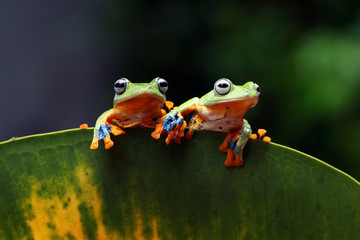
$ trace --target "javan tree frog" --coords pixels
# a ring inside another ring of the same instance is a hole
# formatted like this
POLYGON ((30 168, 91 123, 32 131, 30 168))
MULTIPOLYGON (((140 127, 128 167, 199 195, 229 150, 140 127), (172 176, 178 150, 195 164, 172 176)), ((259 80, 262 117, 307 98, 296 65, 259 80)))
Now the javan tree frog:
POLYGON ((117 135, 124 134, 125 132, 122 128, 142 127, 149 128, 155 128, 156 124, 161 125, 157 120, 163 116, 173 107, 173 103, 169 101, 166 101, 165 93, 168 89, 168 85, 167 81, 161 78, 157 77, 149 83, 133 83, 125 78, 118 79, 114 85, 115 95, 113 103, 114 107, 101 115, 96 122, 93 139, 90 148, 94 149, 98 148, 98 141, 104 139, 105 147, 107 149, 111 148, 114 144, 110 137, 110 133, 117 135))
POLYGON ((214 89, 200 98, 195 97, 176 107, 166 115, 162 125, 157 127, 151 136, 158 138, 161 133, 164 129, 168 132, 168 136, 166 140, 167 145, 172 140, 179 143, 179 137, 184 136, 184 131, 186 139, 191 139, 195 130, 207 130, 221 132, 226 132, 227 136, 219 148, 222 152, 227 152, 227 157, 225 163, 226 166, 243 166, 243 149, 249 138, 258 138, 269 143, 271 139, 268 137, 264 137, 266 131, 260 128, 257 134, 252 134, 251 126, 243 117, 246 112, 257 104, 260 93, 260 88, 256 83, 248 82, 241 86, 234 85, 229 79, 223 78, 216 81, 214 85, 214 89), (183 116, 195 111, 186 129, 184 126, 183 116))

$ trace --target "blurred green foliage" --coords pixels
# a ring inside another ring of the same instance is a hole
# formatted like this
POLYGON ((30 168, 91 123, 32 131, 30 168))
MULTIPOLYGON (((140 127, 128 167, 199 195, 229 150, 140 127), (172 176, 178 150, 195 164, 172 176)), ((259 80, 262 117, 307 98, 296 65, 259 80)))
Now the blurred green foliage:
POLYGON ((103 48, 112 53, 115 59, 114 65, 108 67, 119 72, 109 71, 108 79, 114 79, 120 73, 134 79, 149 79, 158 75, 168 80, 170 84, 168 98, 178 104, 194 96, 200 96, 211 90, 214 82, 221 77, 227 77, 237 84, 242 84, 250 80, 258 83, 263 90, 258 106, 250 111, 246 116, 254 128, 267 128, 273 141, 293 147, 326 161, 360 180, 360 103, 358 95, 360 88, 360 1, 318 0, 296 1, 213 1, 162 1, 148 2, 138 1, 112 1, 101 9, 105 15, 102 36, 110 43, 103 48))

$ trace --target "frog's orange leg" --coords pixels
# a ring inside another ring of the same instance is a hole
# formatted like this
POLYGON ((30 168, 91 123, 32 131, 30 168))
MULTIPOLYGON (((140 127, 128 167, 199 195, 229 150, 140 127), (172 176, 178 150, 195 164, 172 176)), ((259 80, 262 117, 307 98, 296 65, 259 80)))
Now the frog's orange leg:
POLYGON ((91 144, 90 149, 97 149, 98 147, 98 137, 96 137, 98 136, 94 137, 91 144))
POLYGON ((228 152, 228 150, 229 140, 234 137, 234 133, 228 133, 222 144, 219 146, 219 150, 223 152, 228 152))
MULTIPOLYGON (((174 140, 175 143, 181 143, 181 137, 185 136, 184 135, 184 133, 186 126, 186 121, 182 120, 182 123, 180 123, 176 124, 174 129, 169 132, 167 137, 165 141, 167 145, 169 145, 171 140, 174 140)), ((182 119, 182 116, 181 117, 182 119)))
POLYGON ((177 132, 175 137, 173 139, 174 142, 178 144, 182 143, 181 142, 181 138, 185 135, 184 131, 185 133, 186 126, 186 124, 187 126, 186 121, 183 121, 182 125, 179 128, 177 132))
POLYGON ((173 102, 169 101, 165 101, 165 105, 167 109, 167 113, 168 112, 173 108, 174 104, 173 102))
POLYGON ((107 149, 111 148, 114 144, 115 143, 111 140, 110 135, 111 134, 107 134, 104 139, 105 149, 107 149))
POLYGON ((113 124, 108 123, 108 124, 111 128, 111 133, 115 135, 115 136, 127 133, 124 131, 124 130, 117 126, 113 124))
POLYGON ((155 127, 155 129, 151 134, 151 136, 155 139, 159 139, 161 135, 162 134, 164 129, 163 124, 164 118, 165 120, 165 114, 164 116, 158 119, 157 118, 157 123, 155 127))
POLYGON ((185 137, 187 140, 191 140, 193 137, 194 132, 194 128, 190 126, 189 128, 188 126, 188 129, 185 135, 185 137))
POLYGON ((243 124, 241 129, 235 132, 231 133, 229 133, 224 141, 220 146, 220 150, 226 150, 226 146, 228 154, 225 163, 226 166, 242 166, 244 162, 243 159, 243 150, 251 134, 251 127, 245 119, 243 119, 243 124))
POLYGON ((264 129, 258 129, 258 133, 256 134, 251 134, 250 137, 252 139, 256 139, 261 140, 265 142, 270 142, 271 140, 271 138, 267 136, 265 136, 265 135, 267 131, 264 129))
POLYGON ((173 108, 174 104, 173 102, 169 101, 165 101, 165 108, 167 109, 161 109, 161 111, 163 115, 161 118, 157 119, 155 129, 151 134, 151 136, 155 139, 159 139, 162 133, 165 132, 164 129, 163 123, 165 119, 165 115, 173 108))
POLYGON ((236 153, 235 158, 235 159, 233 163, 233 166, 239 166, 239 167, 243 165, 244 161, 243 160, 242 153, 241 151, 241 158, 238 153, 237 155, 236 153))
POLYGON ((116 122, 111 121, 115 118, 113 116, 114 112, 112 108, 102 114, 98 119, 95 125, 94 132, 93 140, 90 146, 91 149, 95 149, 98 148, 98 142, 103 139, 104 139, 105 147, 106 149, 110 148, 115 144, 111 141, 110 136, 110 135, 114 129, 115 134, 117 134, 122 133, 122 129, 120 129, 117 125, 116 127, 116 122))
POLYGON ((228 149, 227 152, 228 152, 227 157, 224 163, 226 166, 234 166, 234 152, 230 149, 228 149))

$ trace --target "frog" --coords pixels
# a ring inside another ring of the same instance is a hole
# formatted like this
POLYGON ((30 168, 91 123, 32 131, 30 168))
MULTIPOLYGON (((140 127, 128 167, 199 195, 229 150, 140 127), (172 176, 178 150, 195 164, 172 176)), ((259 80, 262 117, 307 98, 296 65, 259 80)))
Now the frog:
MULTIPOLYGON (((124 128, 144 127, 145 128, 156 128, 157 125, 161 125, 160 119, 164 120, 163 116, 171 110, 174 104, 170 101, 167 101, 165 94, 168 88, 168 83, 164 78, 156 77, 149 83, 133 83, 126 78, 121 78, 115 81, 114 86, 115 95, 113 101, 113 108, 106 111, 100 115, 95 124, 93 139, 89 149, 98 149, 100 139, 104 141, 105 149, 111 148, 115 143, 111 140, 110 134, 117 135, 125 134, 124 128)), ((87 128, 83 124, 80 128, 87 128)))
POLYGON ((163 124, 154 131, 152 137, 157 138, 162 132, 167 132, 166 144, 169 144, 171 140, 178 143, 183 136, 188 139, 192 138, 195 130, 205 130, 228 133, 225 139, 219 147, 220 151, 228 153, 224 164, 227 166, 241 166, 244 164, 243 155, 243 149, 249 139, 258 139, 266 142, 270 142, 271 138, 265 135, 266 129, 259 129, 257 134, 253 134, 251 127, 247 120, 243 118, 246 112, 251 108, 255 107, 258 102, 260 91, 260 86, 251 81, 248 82, 243 85, 236 85, 226 78, 221 78, 215 82, 213 90, 212 90, 200 98, 195 97, 174 108, 164 116, 163 124), (187 125, 184 116, 194 111, 194 114, 187 125))

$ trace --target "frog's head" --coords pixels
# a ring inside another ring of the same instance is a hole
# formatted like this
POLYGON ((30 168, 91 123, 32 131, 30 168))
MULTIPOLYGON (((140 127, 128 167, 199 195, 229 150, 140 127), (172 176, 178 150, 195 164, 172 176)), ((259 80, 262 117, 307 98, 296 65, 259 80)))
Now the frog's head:
POLYGON ((211 105, 223 103, 227 103, 235 101, 241 102, 243 104, 248 106, 248 108, 254 107, 257 104, 260 93, 260 88, 257 84, 252 82, 248 82, 241 86, 239 85, 234 85, 230 80, 225 78, 221 78, 215 82, 214 87, 212 91, 205 95, 200 99, 200 103, 204 105, 211 105))
POLYGON ((166 100, 165 93, 168 89, 168 85, 167 81, 158 77, 154 79, 149 83, 131 83, 128 79, 124 78, 119 79, 115 82, 114 86, 115 94, 114 101, 114 106, 122 102, 132 99, 140 97, 144 97, 156 100, 163 102, 166 100))

